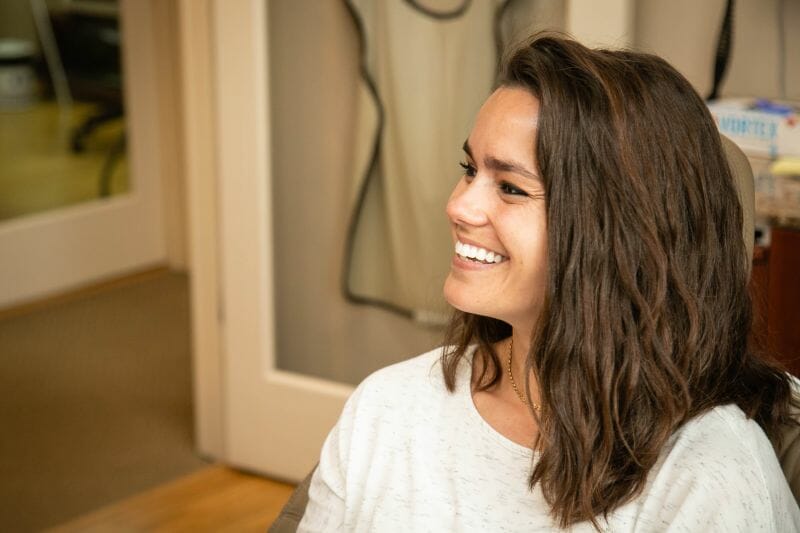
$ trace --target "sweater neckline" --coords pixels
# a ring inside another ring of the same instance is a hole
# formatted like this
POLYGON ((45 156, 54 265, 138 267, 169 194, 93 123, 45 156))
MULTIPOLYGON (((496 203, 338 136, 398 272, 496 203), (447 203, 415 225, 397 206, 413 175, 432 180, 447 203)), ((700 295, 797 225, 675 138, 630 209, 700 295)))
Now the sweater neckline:
POLYGON ((499 432, 488 423, 480 413, 474 403, 471 387, 472 379, 473 357, 478 345, 471 345, 460 362, 459 371, 459 375, 457 381, 459 387, 458 392, 462 397, 471 422, 476 428, 502 447, 512 452, 516 455, 528 458, 535 457, 539 453, 527 447, 513 441, 499 432))

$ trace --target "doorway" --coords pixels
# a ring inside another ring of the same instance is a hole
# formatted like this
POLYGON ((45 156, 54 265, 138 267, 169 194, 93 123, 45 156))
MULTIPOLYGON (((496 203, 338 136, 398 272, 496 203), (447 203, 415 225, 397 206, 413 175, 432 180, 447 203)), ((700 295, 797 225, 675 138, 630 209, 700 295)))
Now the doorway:
MULTIPOLYGON (((111 114, 88 133, 81 151, 73 152, 74 133, 84 124, 77 119, 104 113, 100 105, 74 100, 71 111, 63 113, 56 96, 43 89, 0 110, 0 139, 4 172, 21 186, 0 191, 4 214, 0 223, 0 349, 3 354, 0 387, 11 395, 0 402, 0 418, 7 433, 0 443, 0 468, 10 492, 1 499, 0 517, 15 530, 26 531, 51 526, 94 507, 175 477, 205 464, 195 452, 192 415, 188 280, 181 257, 182 204, 179 163, 174 150, 177 106, 164 95, 178 95, 177 79, 170 76, 169 52, 176 52, 177 1, 79 1, 47 0, 46 6, 100 19, 117 18, 124 116, 111 114), (51 137, 23 140, 23 124, 36 123, 51 137), (107 194, 102 193, 101 174, 108 169, 107 194), (125 148, 107 165, 112 149, 121 147, 125 148), (175 41, 168 47, 163 46, 165 34, 175 41), (26 156, 25 143, 35 149, 26 156), (102 4, 105 13, 91 11, 102 4)), ((35 1, 17 0, 2 3, 0 19, 6 23, 6 9, 32 18, 35 1)), ((17 59, 37 85, 40 75, 28 59, 17 59)), ((105 25, 102 34, 113 40, 114 32, 105 25)))

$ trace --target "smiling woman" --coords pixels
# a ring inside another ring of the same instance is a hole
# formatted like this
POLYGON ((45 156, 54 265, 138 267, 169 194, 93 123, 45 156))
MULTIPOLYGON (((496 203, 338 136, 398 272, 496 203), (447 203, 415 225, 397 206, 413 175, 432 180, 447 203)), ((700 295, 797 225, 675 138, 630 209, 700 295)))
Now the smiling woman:
POLYGON ((748 345, 751 314, 747 286, 752 236, 745 233, 742 208, 722 141, 703 102, 679 73, 658 57, 624 51, 591 50, 571 40, 546 35, 535 37, 513 52, 504 63, 498 86, 482 107, 464 147, 463 173, 446 206, 455 250, 443 292, 455 311, 444 347, 374 373, 356 389, 326 441, 309 490, 310 500, 300 530, 551 531, 555 529, 630 531, 799 531, 800 513, 770 443, 791 420, 792 395, 789 379, 776 364, 757 357, 748 345))

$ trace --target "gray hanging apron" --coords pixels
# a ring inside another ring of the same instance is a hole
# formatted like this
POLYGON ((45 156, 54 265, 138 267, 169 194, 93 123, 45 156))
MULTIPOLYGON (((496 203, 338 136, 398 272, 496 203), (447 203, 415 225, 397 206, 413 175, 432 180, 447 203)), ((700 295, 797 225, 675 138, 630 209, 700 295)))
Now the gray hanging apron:
POLYGON ((377 305, 427 323, 443 323, 449 312, 441 292, 454 250, 445 210, 446 201, 461 173, 457 163, 464 158, 461 148, 479 108, 492 89, 504 34, 513 33, 514 27, 529 30, 535 20, 544 20, 533 13, 534 8, 553 10, 554 2, 517 2, 512 11, 509 0, 347 0, 361 37, 361 77, 356 120, 357 128, 353 159, 355 163, 351 197, 353 207, 346 245, 343 286, 346 297, 353 302, 377 305), (503 20, 505 12, 513 13, 514 20, 503 20))

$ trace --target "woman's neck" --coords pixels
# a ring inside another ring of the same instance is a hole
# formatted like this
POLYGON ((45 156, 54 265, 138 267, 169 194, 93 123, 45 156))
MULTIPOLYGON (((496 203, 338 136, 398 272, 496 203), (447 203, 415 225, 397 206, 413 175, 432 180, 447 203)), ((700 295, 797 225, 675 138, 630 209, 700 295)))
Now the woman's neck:
MULTIPOLYGON (((501 365, 499 384, 487 390, 480 390, 477 383, 473 382, 472 400, 477 410, 484 420, 496 431, 516 443, 530 448, 534 446, 538 432, 538 426, 529 406, 523 403, 513 390, 507 369, 509 350, 512 344, 512 338, 508 338, 495 343, 493 347, 501 365)), ((514 343, 512 357, 512 370, 519 392, 525 391, 524 366, 524 354, 527 353, 528 341, 514 337, 514 343), (518 342, 525 347, 524 351, 518 347, 518 342)), ((486 363, 486 357, 473 357, 473 380, 483 373, 482 365, 486 363)), ((535 388, 535 382, 531 380, 533 402, 538 403, 538 394, 535 388)))
POLYGON ((531 370, 530 375, 530 391, 526 387, 526 361, 530 348, 531 343, 530 334, 519 328, 513 328, 511 338, 505 341, 503 346, 504 350, 500 358, 506 371, 504 378, 504 385, 512 389, 512 390, 518 397, 517 390, 529 401, 536 405, 540 405, 538 390, 538 386, 535 374, 531 370), (509 376, 507 372, 508 366, 509 351, 511 351, 511 372, 509 376), (513 385, 516 385, 517 392, 513 391, 513 385))

